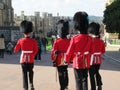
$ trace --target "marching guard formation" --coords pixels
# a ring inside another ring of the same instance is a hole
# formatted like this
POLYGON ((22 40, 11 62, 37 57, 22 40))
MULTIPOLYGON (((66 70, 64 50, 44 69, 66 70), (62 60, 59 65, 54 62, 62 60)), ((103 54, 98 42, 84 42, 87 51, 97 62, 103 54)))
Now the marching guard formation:
MULTIPOLYGON (((78 33, 69 38, 68 39, 69 31, 69 21, 65 20, 62 19, 58 21, 57 26, 58 24, 58 36, 54 41, 53 46, 51 52, 51 61, 53 62, 53 66, 56 67, 58 73, 60 89, 58 90, 68 90, 69 82, 69 80, 68 75, 69 77, 68 70, 68 65, 72 63, 74 71, 75 78, 76 84, 76 90, 88 90, 88 73, 90 77, 91 89, 92 90, 102 90, 102 78, 99 72, 100 66, 102 63, 102 54, 106 53, 105 52, 105 45, 103 41, 103 40, 100 39, 100 26, 98 23, 94 22, 93 22, 89 24, 89 18, 87 13, 82 11, 78 11, 80 12, 76 12, 73 18, 74 28, 75 32, 77 31, 78 33)), ((38 44, 36 40, 32 38, 31 37, 33 30, 33 26, 32 22, 25 20, 21 22, 20 29, 24 36, 24 38, 19 39, 17 43, 14 48, 14 52, 16 53, 20 51, 21 49, 21 52, 20 61, 23 74, 23 86, 24 90, 28 90, 28 78, 30 82, 30 88, 31 90, 35 90, 34 83, 33 84, 34 74, 34 70, 33 72, 34 64, 34 58, 38 51, 38 44)))
POLYGON ((88 79, 87 81, 88 76, 88 72, 89 72, 91 85, 91 90, 102 90, 102 80, 101 76, 99 72, 100 66, 102 62, 102 54, 106 53, 105 52, 105 45, 103 41, 103 40, 100 39, 100 25, 97 23, 93 22, 89 24, 89 20, 88 15, 86 12, 76 12, 73 18, 74 26, 75 31, 78 31, 78 34, 71 37, 69 42, 65 36, 65 38, 61 37, 67 35, 68 31, 68 29, 66 25, 64 20, 60 20, 58 23, 58 25, 60 30, 58 30, 60 33, 60 37, 54 41, 53 47, 51 53, 51 59, 53 63, 53 66, 56 66, 58 71, 59 76, 60 90, 68 90, 68 80, 69 82, 67 68, 69 64, 73 64, 74 73, 76 82, 76 90, 88 90, 88 79), (63 31, 64 30, 66 31, 63 31))

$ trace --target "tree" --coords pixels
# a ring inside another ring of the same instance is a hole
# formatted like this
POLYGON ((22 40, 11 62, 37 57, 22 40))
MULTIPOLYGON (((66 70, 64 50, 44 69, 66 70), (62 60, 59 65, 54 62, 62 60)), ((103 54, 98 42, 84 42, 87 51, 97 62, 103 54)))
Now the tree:
POLYGON ((120 0, 115 0, 111 5, 107 6, 105 11, 104 12, 104 17, 103 22, 106 26, 106 31, 109 33, 119 33, 118 39, 119 38, 120 40, 120 0))

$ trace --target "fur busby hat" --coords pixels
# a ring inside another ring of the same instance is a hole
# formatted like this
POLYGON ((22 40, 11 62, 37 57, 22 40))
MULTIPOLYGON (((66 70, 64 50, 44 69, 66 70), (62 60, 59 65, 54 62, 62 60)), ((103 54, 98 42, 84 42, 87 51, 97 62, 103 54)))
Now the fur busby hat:
POLYGON ((33 32, 33 26, 32 22, 25 20, 23 20, 20 25, 20 29, 22 33, 27 34, 33 32))
POLYGON ((62 19, 58 21, 58 35, 62 38, 66 38, 69 33, 69 22, 67 21, 65 21, 62 19))
POLYGON ((99 23, 92 22, 89 24, 88 33, 91 34, 98 36, 100 35, 100 27, 99 23))
POLYGON ((86 34, 87 32, 89 22, 88 18, 88 14, 85 12, 76 12, 73 18, 74 24, 74 26, 75 30, 79 30, 80 32, 81 33, 86 34))

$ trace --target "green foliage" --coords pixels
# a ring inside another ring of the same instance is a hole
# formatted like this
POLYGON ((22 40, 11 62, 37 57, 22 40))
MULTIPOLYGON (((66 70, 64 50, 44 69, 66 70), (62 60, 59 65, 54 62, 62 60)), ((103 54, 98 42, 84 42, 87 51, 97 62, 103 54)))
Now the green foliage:
POLYGON ((120 0, 115 0, 117 1, 114 1, 111 5, 107 6, 105 11, 104 12, 104 17, 103 22, 106 26, 106 31, 110 33, 119 33, 120 35, 120 0))

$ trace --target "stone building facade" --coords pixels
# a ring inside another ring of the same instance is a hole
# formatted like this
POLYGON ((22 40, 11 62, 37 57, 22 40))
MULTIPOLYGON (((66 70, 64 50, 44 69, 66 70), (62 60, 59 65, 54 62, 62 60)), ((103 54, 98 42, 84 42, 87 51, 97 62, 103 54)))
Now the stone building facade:
POLYGON ((21 11, 21 15, 17 16, 17 14, 15 14, 14 18, 15 24, 14 22, 14 26, 19 26, 21 21, 23 20, 27 20, 32 21, 32 22, 34 26, 34 33, 37 35, 43 36, 41 35, 46 36, 48 36, 46 35, 50 32, 56 32, 57 28, 57 24, 56 23, 62 18, 64 17, 56 16, 51 16, 53 15, 47 12, 41 12, 43 13, 38 12, 34 12, 34 15, 26 16, 24 13, 24 11, 21 11))
POLYGON ((10 0, 0 0, 0 27, 13 26, 14 20, 13 22, 14 11, 12 7, 12 1, 10 0))

